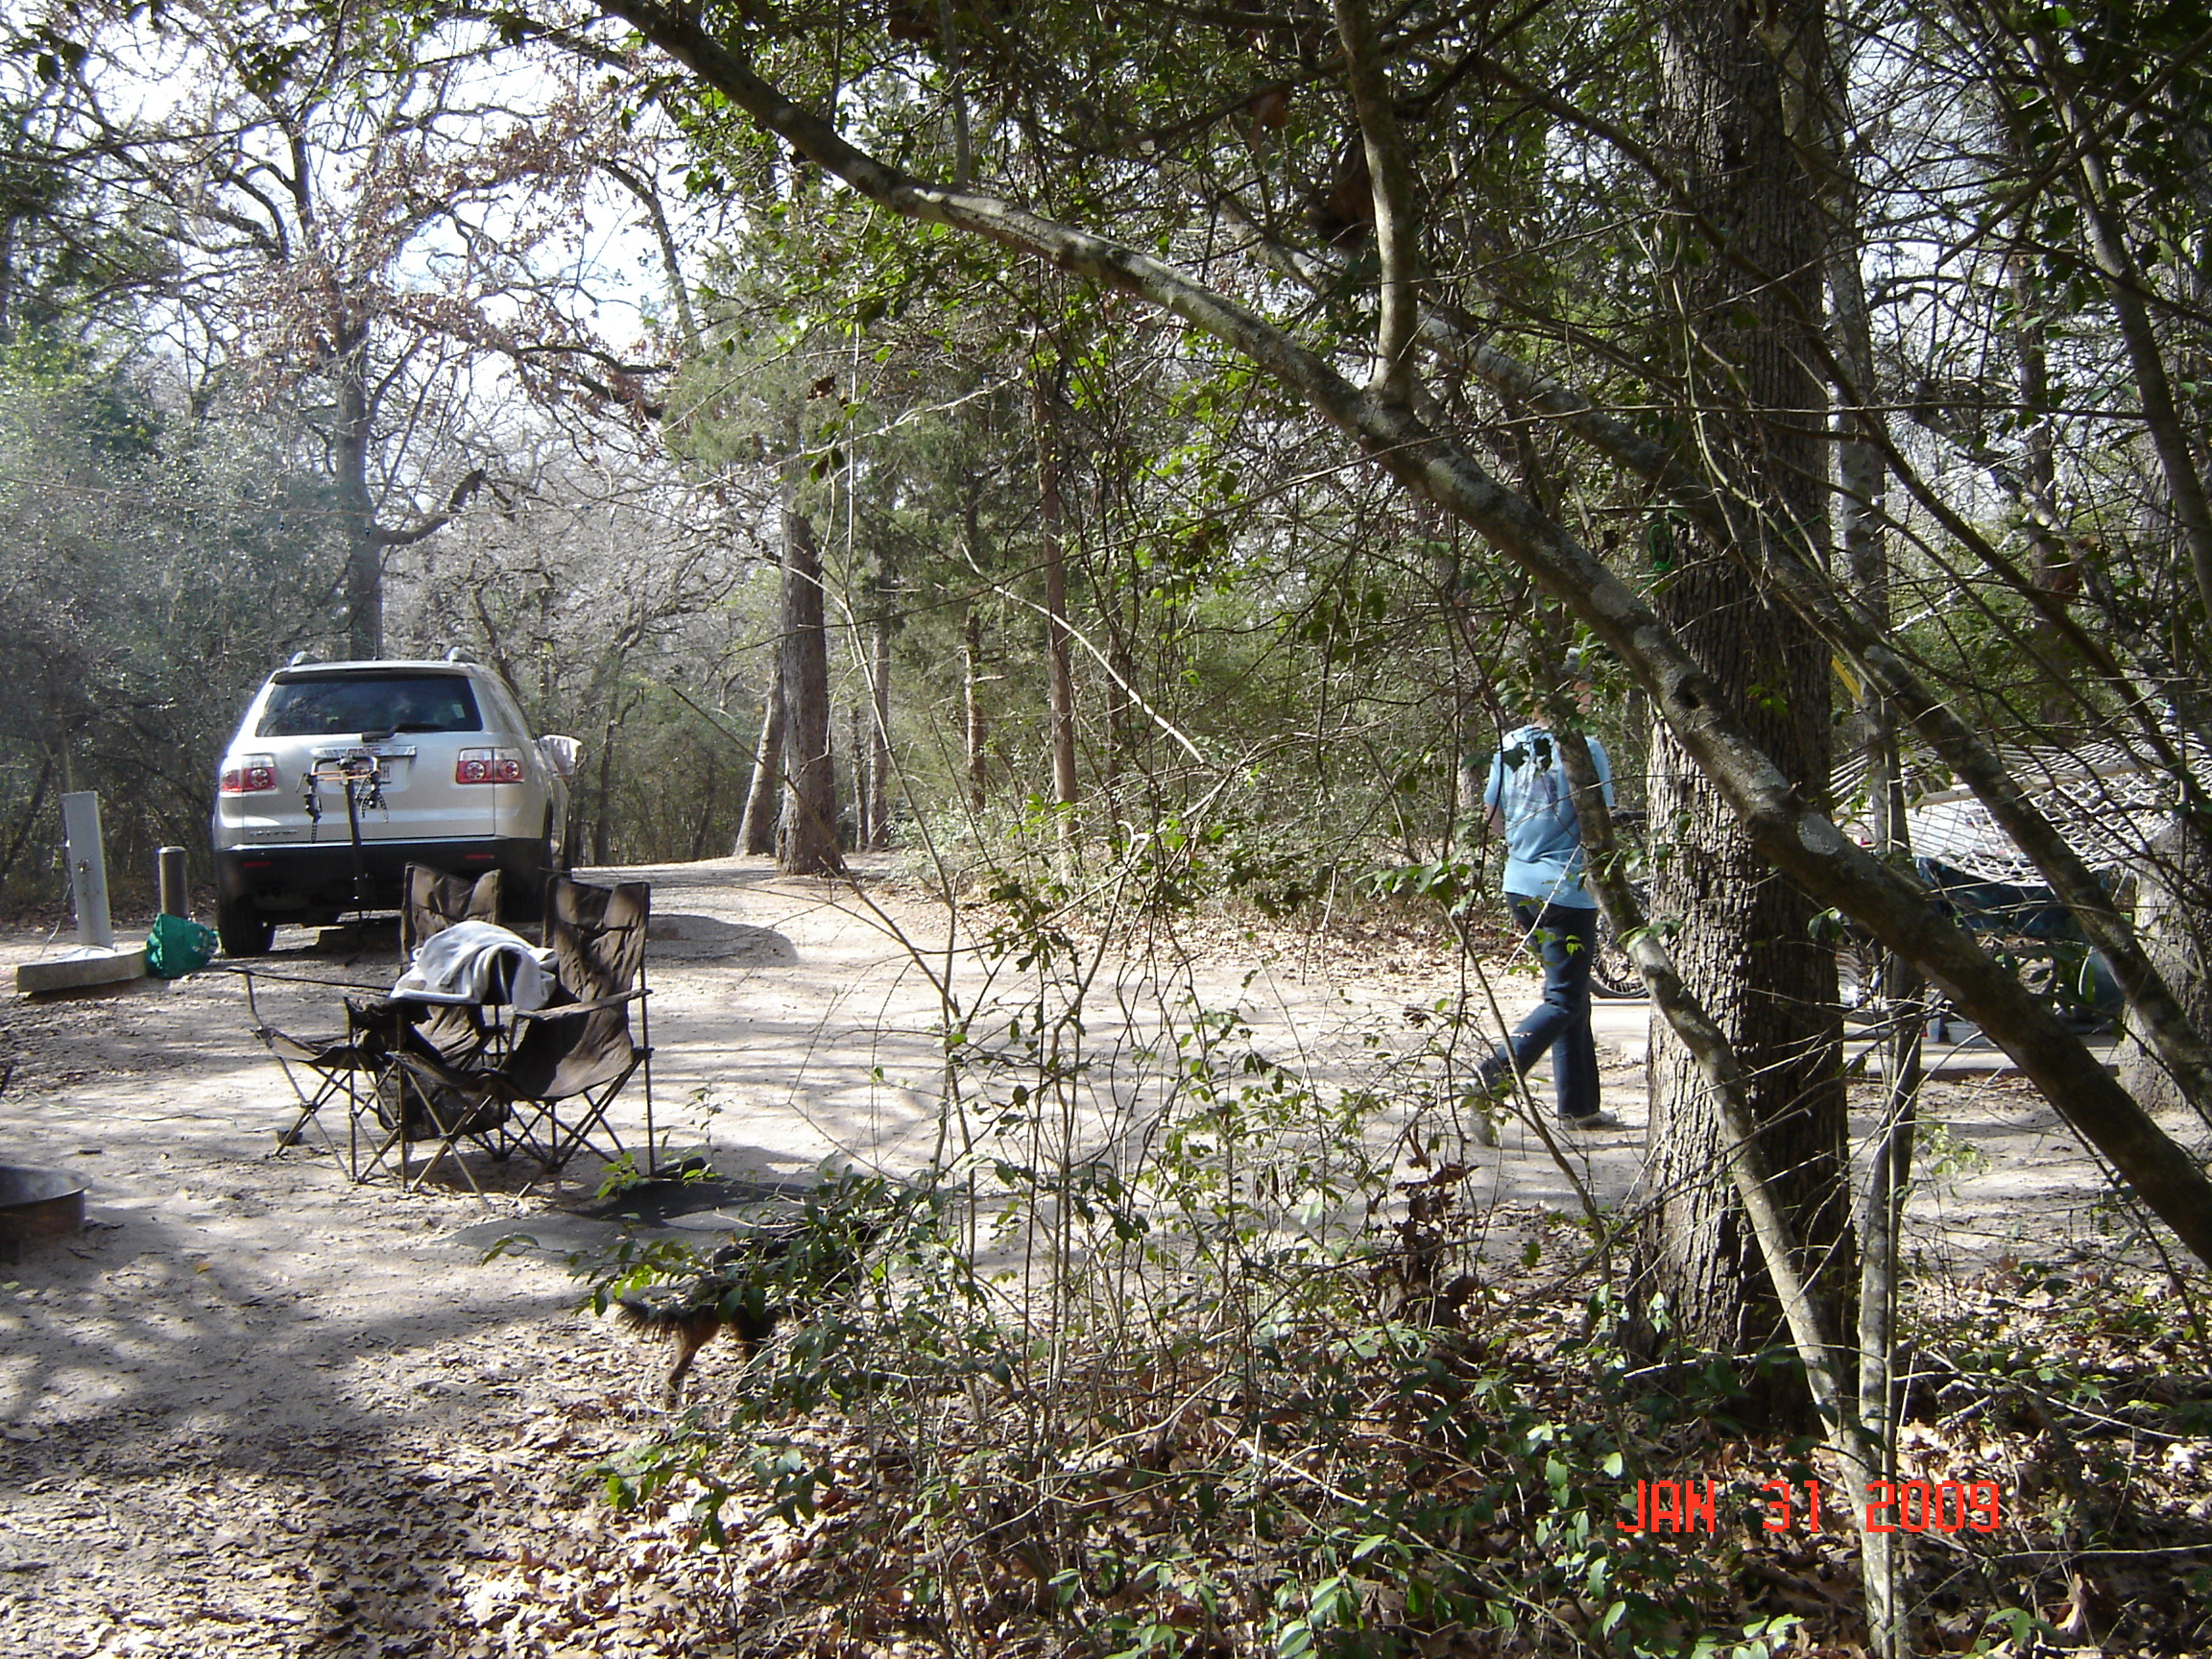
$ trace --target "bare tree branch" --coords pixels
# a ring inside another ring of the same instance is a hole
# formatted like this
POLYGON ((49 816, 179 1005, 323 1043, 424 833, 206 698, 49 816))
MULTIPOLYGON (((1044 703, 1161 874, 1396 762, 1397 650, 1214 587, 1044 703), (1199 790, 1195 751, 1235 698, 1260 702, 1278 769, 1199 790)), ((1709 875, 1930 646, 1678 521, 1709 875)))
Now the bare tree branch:
POLYGON ((1680 742, 1729 803, 1760 853, 1820 900, 1852 916, 1918 967, 2023 1068, 2052 1104, 2130 1179, 2147 1203, 2202 1261, 2212 1262, 2212 1183, 2186 1151, 2168 1138, 2056 1015, 1928 903, 1925 892, 1858 848, 1822 813, 1807 806, 1785 776, 1745 735, 1723 695, 1641 597, 1585 547, 1404 410, 1355 385, 1262 318, 1163 261, 992 197, 931 186, 854 148, 826 120, 801 108, 684 11, 644 0, 601 0, 608 14, 626 20, 753 118, 870 199, 908 219, 950 227, 1044 257, 1111 288, 1137 296, 1238 349, 1361 446, 1405 486, 1462 519, 1570 607, 1629 667, 1680 742))

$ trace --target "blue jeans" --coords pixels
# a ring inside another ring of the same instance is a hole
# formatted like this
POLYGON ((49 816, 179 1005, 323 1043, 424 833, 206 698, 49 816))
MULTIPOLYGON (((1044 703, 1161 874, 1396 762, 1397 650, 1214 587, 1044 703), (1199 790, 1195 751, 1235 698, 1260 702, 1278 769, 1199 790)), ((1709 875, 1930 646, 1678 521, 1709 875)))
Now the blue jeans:
POLYGON ((1599 912, 1593 908, 1539 903, 1534 900, 1508 894, 1513 914, 1540 956, 1545 972, 1543 1001, 1521 1020, 1503 1047, 1481 1068, 1484 1082, 1503 1082, 1509 1072, 1523 1074, 1549 1049, 1551 1057, 1558 1114, 1563 1118, 1585 1118, 1599 1111, 1599 1081, 1591 1019, 1590 974, 1597 943, 1599 912))

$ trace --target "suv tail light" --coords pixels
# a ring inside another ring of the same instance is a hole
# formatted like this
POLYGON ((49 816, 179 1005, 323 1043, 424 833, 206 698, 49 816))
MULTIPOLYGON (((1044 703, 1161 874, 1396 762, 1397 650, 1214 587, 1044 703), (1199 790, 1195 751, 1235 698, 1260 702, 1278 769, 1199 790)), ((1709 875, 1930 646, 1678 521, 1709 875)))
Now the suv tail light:
POLYGON ((274 754, 249 754, 232 757, 220 775, 219 792, 225 796, 276 791, 277 786, 276 766, 274 754))
POLYGON ((507 748, 466 748, 459 751, 456 759, 454 780, 457 784, 517 783, 524 781, 523 760, 519 750, 507 748))

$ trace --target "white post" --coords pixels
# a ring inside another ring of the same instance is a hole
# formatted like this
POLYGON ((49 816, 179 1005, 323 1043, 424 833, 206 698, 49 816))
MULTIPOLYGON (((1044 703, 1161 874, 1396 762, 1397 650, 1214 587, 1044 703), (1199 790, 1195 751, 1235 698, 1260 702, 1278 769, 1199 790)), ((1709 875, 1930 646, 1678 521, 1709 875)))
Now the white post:
POLYGON ((114 939, 106 876, 99 799, 92 791, 62 794, 61 800, 65 838, 81 946, 111 950, 114 939))

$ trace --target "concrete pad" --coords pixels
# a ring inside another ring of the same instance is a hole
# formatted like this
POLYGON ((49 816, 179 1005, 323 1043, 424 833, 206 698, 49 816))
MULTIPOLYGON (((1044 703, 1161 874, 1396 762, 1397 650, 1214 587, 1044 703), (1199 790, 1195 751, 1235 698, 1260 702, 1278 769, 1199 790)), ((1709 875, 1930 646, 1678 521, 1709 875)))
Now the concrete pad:
POLYGON ((95 988, 145 978, 146 957, 144 945, 125 948, 80 947, 60 955, 22 963, 16 969, 16 988, 19 994, 36 996, 95 988))

